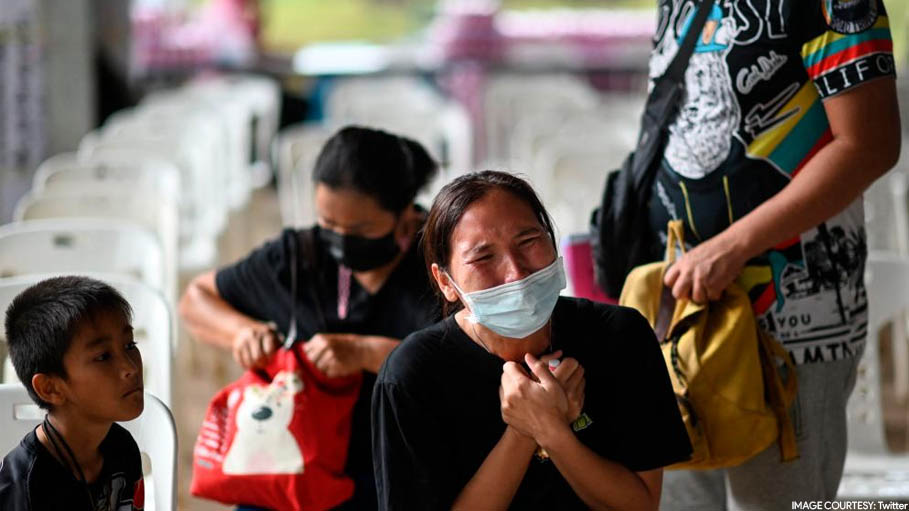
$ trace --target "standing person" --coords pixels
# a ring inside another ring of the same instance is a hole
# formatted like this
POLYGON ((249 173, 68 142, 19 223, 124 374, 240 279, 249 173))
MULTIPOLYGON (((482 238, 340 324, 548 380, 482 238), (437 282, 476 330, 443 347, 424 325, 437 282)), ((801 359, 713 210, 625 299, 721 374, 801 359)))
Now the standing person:
POLYGON ((528 183, 510 174, 489 171, 462 176, 445 186, 434 201, 423 235, 425 264, 448 317, 410 336, 388 358, 379 375, 373 395, 373 447, 380 510, 443 509, 657 509, 663 466, 689 458, 691 449, 656 339, 646 320, 632 309, 558 296, 566 281, 549 215, 528 183))
MULTIPOLYGON (((854 384, 857 361, 863 350, 867 324, 867 300, 862 275, 867 252, 861 193, 896 163, 899 154, 900 132, 890 31, 883 0, 717 0, 686 71, 685 91, 675 120, 671 123, 661 165, 653 186, 650 204, 650 224, 665 245, 667 220, 680 218, 685 224, 685 239, 695 245, 667 273, 665 281, 676 298, 689 297, 699 303, 719 298, 726 286, 737 279, 751 297, 759 325, 783 343, 798 366, 799 395, 793 411, 801 459, 782 465, 775 445, 737 468, 708 472, 668 472, 664 482, 663 509, 788 509, 793 501, 834 499, 842 472, 846 447, 846 402, 854 384)), ((660 0, 660 18, 650 65, 651 78, 661 75, 677 50, 696 11, 698 2, 690 0, 660 0)))
POLYGON ((318 369, 331 377, 363 372, 364 379, 354 410, 346 472, 355 481, 355 493, 344 509, 374 509, 376 505, 370 446, 370 402, 375 373, 398 342, 410 333, 432 323, 438 316, 418 249, 418 233, 425 219, 425 211, 413 203, 417 194, 438 170, 436 164, 418 142, 381 131, 349 126, 332 136, 320 152, 313 175, 318 225, 305 230, 285 229, 281 235, 232 265, 200 275, 190 285, 180 304, 180 312, 192 334, 202 341, 231 350, 237 363, 246 368, 261 367, 281 343, 281 332, 288 332, 292 304, 289 257, 293 236, 310 237, 319 271, 306 271, 307 265, 299 265, 297 309, 305 353, 318 369))

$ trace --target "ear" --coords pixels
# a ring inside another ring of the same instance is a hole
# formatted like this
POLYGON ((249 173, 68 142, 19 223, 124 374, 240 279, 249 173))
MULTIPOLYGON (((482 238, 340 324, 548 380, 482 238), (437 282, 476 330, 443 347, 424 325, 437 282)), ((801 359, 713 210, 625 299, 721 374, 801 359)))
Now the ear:
POLYGON ((395 237, 402 252, 406 252, 409 248, 411 243, 415 242, 416 234, 422 224, 421 220, 416 213, 412 202, 399 216, 395 229, 395 237))
POLYGON ((61 377, 42 373, 37 373, 33 375, 31 382, 33 389, 40 399, 56 407, 66 404, 65 385, 61 377))
POLYGON ((456 302, 460 300, 460 298, 456 290, 452 284, 447 273, 443 271, 436 263, 433 263, 431 267, 432 275, 440 289, 443 295, 448 302, 456 302))

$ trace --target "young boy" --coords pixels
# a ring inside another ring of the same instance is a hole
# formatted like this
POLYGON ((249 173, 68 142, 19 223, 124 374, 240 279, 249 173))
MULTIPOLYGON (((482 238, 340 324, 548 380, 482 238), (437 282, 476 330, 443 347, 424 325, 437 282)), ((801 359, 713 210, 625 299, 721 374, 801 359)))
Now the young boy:
POLYGON ((35 402, 48 412, 44 422, 27 435, 0 463, 0 509, 7 511, 67 510, 118 511, 141 510, 145 502, 139 450, 131 435, 114 421, 128 421, 140 415, 144 405, 141 356, 133 339, 130 306, 118 292, 104 283, 84 277, 58 277, 42 281, 19 294, 7 310, 6 328, 9 353, 18 376, 35 402))

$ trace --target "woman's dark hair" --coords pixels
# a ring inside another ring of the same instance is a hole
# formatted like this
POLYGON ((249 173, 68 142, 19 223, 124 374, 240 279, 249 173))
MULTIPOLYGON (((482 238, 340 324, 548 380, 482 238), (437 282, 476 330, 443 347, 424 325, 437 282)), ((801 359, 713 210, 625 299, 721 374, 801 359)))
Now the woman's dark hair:
POLYGON ((554 247, 557 248, 553 224, 548 213, 532 187, 525 180, 508 173, 488 170, 460 176, 443 187, 435 198, 423 229, 422 246, 426 267, 431 285, 439 299, 445 316, 461 308, 460 302, 447 302, 432 274, 431 267, 436 263, 440 268, 447 269, 451 259, 451 235, 466 210, 475 202, 479 200, 495 189, 506 191, 527 204, 550 237, 554 247))
POLYGON ((422 145, 416 141, 380 130, 357 126, 348 126, 335 133, 326 143, 318 156, 313 174, 313 182, 324 184, 334 189, 352 189, 374 198, 382 208, 398 214, 412 203, 417 194, 432 178, 438 170, 438 166, 422 145))

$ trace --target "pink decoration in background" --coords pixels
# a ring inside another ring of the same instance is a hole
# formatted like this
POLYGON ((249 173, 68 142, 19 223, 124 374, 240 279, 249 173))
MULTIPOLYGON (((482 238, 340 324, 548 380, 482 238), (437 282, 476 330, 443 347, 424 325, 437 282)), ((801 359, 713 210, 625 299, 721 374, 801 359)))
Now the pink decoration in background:
POLYGON ((569 279, 572 285, 574 296, 608 304, 616 304, 617 300, 606 295, 595 282, 590 241, 588 234, 574 234, 563 239, 561 249, 569 279))

